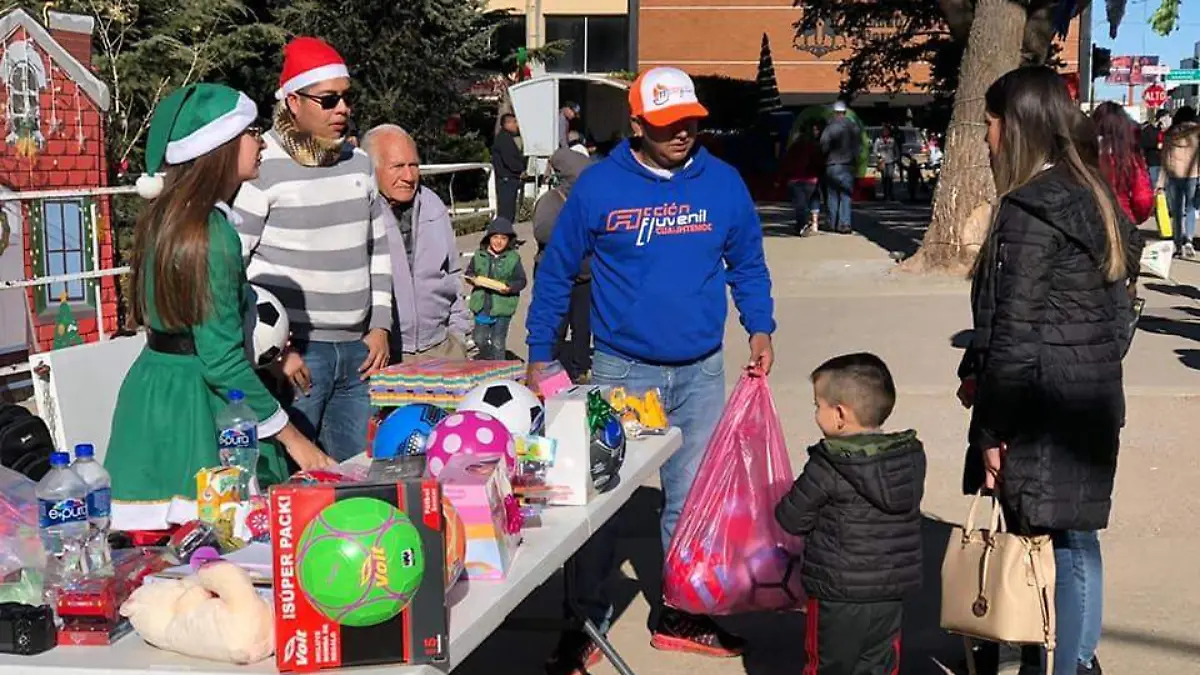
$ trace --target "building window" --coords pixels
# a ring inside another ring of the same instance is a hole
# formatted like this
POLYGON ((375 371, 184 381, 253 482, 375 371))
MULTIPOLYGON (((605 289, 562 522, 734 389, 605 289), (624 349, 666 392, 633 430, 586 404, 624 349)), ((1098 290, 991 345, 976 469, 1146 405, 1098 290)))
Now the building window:
POLYGON ((8 95, 6 114, 9 128, 5 136, 6 145, 16 145, 19 156, 29 157, 43 147, 45 139, 40 130, 40 95, 42 90, 47 88, 48 81, 41 55, 30 41, 12 42, 0 55, 0 80, 8 95))
POLYGON ((33 127, 38 126, 39 100, 39 92, 36 73, 31 65, 27 63, 17 63, 12 70, 9 80, 11 114, 14 121, 33 127))
MULTIPOLYGON (((54 276, 79 273, 88 269, 86 231, 82 202, 74 200, 46 201, 43 206, 44 245, 45 276, 54 276)), ((46 306, 55 306, 64 295, 68 302, 87 302, 86 283, 81 279, 44 285, 46 306)))
POLYGON ((629 69, 629 30, 628 17, 623 15, 607 16, 546 16, 545 21, 547 42, 567 40, 571 43, 562 57, 547 67, 550 72, 565 73, 592 73, 601 74, 629 69))

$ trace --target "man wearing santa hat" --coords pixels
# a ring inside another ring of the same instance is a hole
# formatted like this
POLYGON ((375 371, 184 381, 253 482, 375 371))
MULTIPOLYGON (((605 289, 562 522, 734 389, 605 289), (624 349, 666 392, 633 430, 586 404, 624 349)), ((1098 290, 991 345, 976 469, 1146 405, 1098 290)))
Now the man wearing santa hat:
POLYGON ((366 377, 389 362, 388 331, 391 321, 391 266, 383 215, 386 203, 378 196, 370 158, 345 140, 351 110, 349 72, 339 53, 317 37, 297 37, 286 45, 272 128, 266 135, 259 178, 243 185, 233 205, 243 218, 239 229, 250 281, 273 292, 288 309, 293 349, 283 364, 294 395, 289 410, 292 420, 334 458, 342 461, 365 450, 370 409, 366 377))

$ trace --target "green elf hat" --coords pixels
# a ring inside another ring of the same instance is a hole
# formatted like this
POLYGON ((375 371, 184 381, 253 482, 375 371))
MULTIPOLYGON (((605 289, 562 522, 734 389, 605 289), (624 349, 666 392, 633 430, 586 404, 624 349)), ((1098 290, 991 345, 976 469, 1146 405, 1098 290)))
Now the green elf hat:
POLYGON ((145 157, 146 171, 136 182, 137 193, 144 198, 152 199, 162 192, 164 181, 159 172, 163 165, 176 165, 193 160, 216 149, 244 132, 257 118, 257 106, 248 96, 228 86, 209 83, 196 83, 179 89, 160 101, 154 112, 148 132, 145 157))

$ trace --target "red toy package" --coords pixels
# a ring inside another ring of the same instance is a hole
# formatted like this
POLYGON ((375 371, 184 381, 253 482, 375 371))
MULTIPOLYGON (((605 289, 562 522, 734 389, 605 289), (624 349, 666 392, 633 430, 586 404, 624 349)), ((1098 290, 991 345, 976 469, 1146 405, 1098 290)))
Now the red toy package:
POLYGON ((448 657, 447 613, 445 603, 445 554, 441 487, 431 479, 411 479, 393 483, 298 485, 277 486, 270 491, 276 636, 276 666, 282 672, 304 672, 358 665, 444 663, 448 657))
POLYGON ((141 586, 146 577, 170 567, 171 563, 164 557, 164 549, 154 548, 126 549, 115 551, 113 555, 114 572, 112 576, 88 578, 76 583, 70 588, 60 590, 56 595, 56 613, 66 620, 86 620, 92 622, 109 623, 112 629, 119 622, 118 609, 134 590, 141 586))
POLYGON ((802 541, 785 533, 774 518, 775 507, 794 483, 781 426, 765 377, 743 376, 734 391, 710 441, 670 543, 665 565, 664 596, 667 604, 682 611, 709 616, 768 610, 801 609, 805 599, 800 577, 802 541))

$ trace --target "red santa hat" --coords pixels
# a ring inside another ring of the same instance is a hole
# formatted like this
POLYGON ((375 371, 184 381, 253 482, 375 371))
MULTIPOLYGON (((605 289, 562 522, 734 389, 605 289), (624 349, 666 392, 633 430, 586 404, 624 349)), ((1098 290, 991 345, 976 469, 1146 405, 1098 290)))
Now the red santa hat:
POLYGON ((350 76, 344 61, 334 48, 321 39, 313 37, 297 37, 284 46, 284 63, 280 78, 280 86, 275 95, 278 100, 305 87, 327 80, 350 76))

